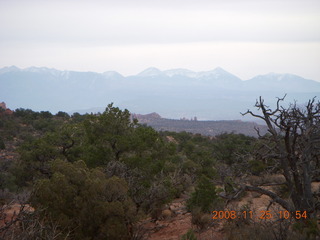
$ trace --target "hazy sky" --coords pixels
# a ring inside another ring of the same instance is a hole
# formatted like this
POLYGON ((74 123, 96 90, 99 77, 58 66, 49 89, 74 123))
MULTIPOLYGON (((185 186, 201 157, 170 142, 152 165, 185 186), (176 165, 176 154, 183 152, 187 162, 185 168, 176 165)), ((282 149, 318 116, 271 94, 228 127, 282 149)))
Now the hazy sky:
POLYGON ((320 81, 320 0, 171 0, 90 0, 86 1, 76 0, 37 1, 33 0, 0 0, 0 67, 15 65, 22 68, 33 66, 43 66, 66 70, 91 71, 103 72, 109 70, 115 70, 124 75, 135 74, 151 66, 164 70, 174 68, 186 68, 196 71, 210 70, 219 66, 245 80, 257 75, 272 72, 297 74, 307 78, 320 81))

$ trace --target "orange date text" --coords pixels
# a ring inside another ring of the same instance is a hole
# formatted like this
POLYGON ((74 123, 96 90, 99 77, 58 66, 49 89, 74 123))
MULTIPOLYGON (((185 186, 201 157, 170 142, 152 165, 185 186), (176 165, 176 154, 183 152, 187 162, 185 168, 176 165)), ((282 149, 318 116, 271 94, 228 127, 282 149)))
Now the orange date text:
POLYGON ((212 211, 212 219, 216 220, 220 219, 254 219, 267 220, 288 219, 307 219, 308 215, 307 216, 307 211, 297 211, 291 212, 284 210, 276 212, 268 211, 270 210, 260 211, 255 213, 252 211, 240 211, 227 210, 223 211, 212 211))

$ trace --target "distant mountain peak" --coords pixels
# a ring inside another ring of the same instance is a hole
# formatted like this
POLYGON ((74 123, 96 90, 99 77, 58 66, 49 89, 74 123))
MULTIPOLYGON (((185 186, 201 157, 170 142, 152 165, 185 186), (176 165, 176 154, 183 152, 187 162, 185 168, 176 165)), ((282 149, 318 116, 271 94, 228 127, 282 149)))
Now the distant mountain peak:
POLYGON ((150 77, 160 75, 164 74, 163 73, 163 72, 157 68, 153 67, 149 67, 151 68, 148 68, 138 74, 137 76, 144 77, 150 77))
POLYGON ((0 74, 2 74, 8 72, 21 71, 21 69, 13 65, 11 66, 5 67, 0 69, 0 74))
POLYGON ((206 71, 200 72, 197 74, 197 78, 201 79, 214 80, 222 80, 234 82, 238 82, 242 81, 241 79, 234 75, 228 72, 222 68, 220 67, 218 67, 210 71, 206 71))
POLYGON ((124 76, 119 73, 115 71, 107 71, 102 73, 105 77, 110 78, 124 78, 124 76))
POLYGON ((22 70, 24 71, 33 72, 53 72, 51 71, 57 72, 61 72, 58 70, 53 68, 43 67, 39 67, 31 66, 33 67, 29 67, 22 70))
POLYGON ((259 75, 248 80, 244 82, 244 87, 248 90, 252 90, 261 88, 265 91, 282 91, 282 93, 297 92, 303 93, 312 92, 319 92, 320 86, 319 82, 314 81, 306 79, 297 75, 285 73, 275 73, 271 72, 273 73, 268 73, 263 75, 259 75))
POLYGON ((209 71, 209 72, 219 75, 229 75, 236 76, 232 74, 224 69, 220 67, 217 67, 211 71, 209 71))
POLYGON ((218 66, 219 67, 217 67, 212 71, 219 72, 228 72, 222 68, 218 66))
POLYGON ((251 79, 257 79, 255 80, 264 79, 270 79, 278 81, 293 80, 291 79, 298 80, 296 79, 304 80, 306 80, 305 79, 299 76, 294 74, 284 73, 279 73, 271 72, 263 75, 259 75, 251 79))

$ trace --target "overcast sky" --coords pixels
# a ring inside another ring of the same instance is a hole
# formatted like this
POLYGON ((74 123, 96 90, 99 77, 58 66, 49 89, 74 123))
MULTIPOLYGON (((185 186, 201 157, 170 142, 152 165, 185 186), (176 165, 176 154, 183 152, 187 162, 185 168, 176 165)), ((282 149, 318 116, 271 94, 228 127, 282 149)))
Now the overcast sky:
POLYGON ((74 0, 37 1, 33 0, 0 0, 0 67, 15 65, 22 68, 33 66, 43 66, 65 70, 92 71, 102 72, 114 70, 124 75, 132 75, 152 66, 163 70, 175 68, 186 68, 196 71, 211 70, 219 66, 245 80, 257 75, 272 72, 297 74, 303 77, 320 81, 320 0, 175 0, 92 0, 88 1, 74 0))

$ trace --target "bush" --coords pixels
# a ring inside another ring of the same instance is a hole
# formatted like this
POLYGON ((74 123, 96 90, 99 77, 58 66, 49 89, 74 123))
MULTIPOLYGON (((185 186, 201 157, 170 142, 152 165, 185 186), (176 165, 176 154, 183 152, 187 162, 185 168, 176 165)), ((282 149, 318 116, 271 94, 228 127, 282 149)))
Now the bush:
POLYGON ((104 173, 97 169, 89 170, 83 161, 72 163, 57 160, 52 163, 53 176, 49 179, 39 180, 36 184, 31 199, 32 204, 37 211, 43 209, 42 220, 51 219, 67 232, 71 232, 73 239, 130 239, 130 226, 133 222, 135 218, 135 208, 133 203, 128 196, 128 187, 125 181, 117 177, 107 178, 104 173))
POLYGON ((317 239, 317 234, 320 234, 315 220, 313 224, 308 221, 305 223, 299 222, 293 224, 291 220, 286 219, 271 221, 263 221, 255 222, 251 220, 242 218, 229 221, 228 220, 224 226, 224 231, 226 234, 226 239, 233 240, 243 240, 252 239, 267 240, 271 239, 292 240, 302 240, 317 239))
POLYGON ((193 230, 191 229, 189 229, 188 232, 183 235, 180 240, 197 240, 197 239, 193 230))
POLYGON ((266 167, 266 166, 262 161, 256 160, 250 160, 249 163, 249 167, 252 174, 256 175, 260 175, 260 173, 264 171, 266 167))
POLYGON ((191 223, 195 225, 201 230, 208 228, 209 226, 213 224, 212 215, 208 213, 203 213, 199 207, 194 207, 192 211, 192 216, 191 223))
POLYGON ((200 208, 202 212, 210 212, 214 210, 217 210, 218 205, 219 207, 220 200, 218 196, 216 191, 216 187, 210 181, 210 179, 203 175, 202 175, 196 187, 195 191, 192 195, 190 199, 188 200, 187 205, 188 209, 191 210, 196 207, 200 208))
POLYGON ((214 154, 217 159, 229 165, 231 165, 236 162, 241 161, 243 161, 243 158, 247 155, 252 153, 253 151, 254 145, 257 140, 253 137, 246 136, 242 134, 236 134, 232 133, 228 134, 229 133, 226 133, 216 136, 216 141, 214 145, 214 154))
POLYGON ((62 118, 69 119, 70 117, 71 116, 67 113, 62 111, 59 111, 58 114, 57 112, 55 116, 62 118))
POLYGON ((0 135, 0 150, 4 150, 6 147, 4 141, 0 135))
POLYGON ((305 239, 319 239, 320 234, 320 230, 317 222, 319 221, 316 219, 308 219, 304 221, 298 221, 292 225, 294 230, 297 234, 305 236, 305 239))

